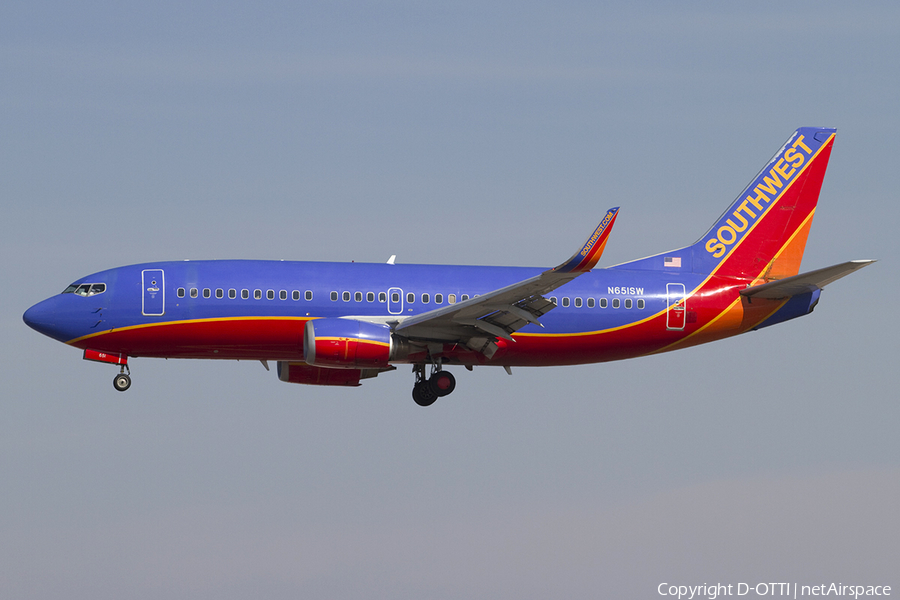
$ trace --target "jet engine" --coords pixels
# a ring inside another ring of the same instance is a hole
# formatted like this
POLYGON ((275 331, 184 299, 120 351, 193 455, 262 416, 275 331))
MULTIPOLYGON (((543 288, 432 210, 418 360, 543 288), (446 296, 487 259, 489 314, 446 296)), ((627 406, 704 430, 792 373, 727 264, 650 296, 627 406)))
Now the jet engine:
POLYGON ((320 367, 344 369, 383 369, 389 367, 390 360, 397 360, 408 355, 408 343, 405 339, 393 336, 389 327, 385 325, 349 319, 323 318, 308 321, 305 326, 303 343, 304 359, 307 364, 320 367))

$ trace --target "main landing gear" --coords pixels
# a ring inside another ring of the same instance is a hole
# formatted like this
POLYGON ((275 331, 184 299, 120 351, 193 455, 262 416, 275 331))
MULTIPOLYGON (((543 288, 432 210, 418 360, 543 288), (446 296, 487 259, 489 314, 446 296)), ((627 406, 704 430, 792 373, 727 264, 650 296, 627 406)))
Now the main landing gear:
POLYGON ((116 390, 122 392, 126 391, 131 386, 130 370, 126 365, 122 365, 120 369, 120 373, 115 376, 113 380, 113 385, 116 390))
POLYGON ((413 369, 416 375, 416 382, 412 391, 412 396, 415 402, 420 406, 429 406, 435 402, 437 398, 449 395, 456 387, 455 377, 449 372, 441 370, 440 361, 433 366, 432 375, 427 380, 425 377, 425 364, 423 363, 414 365, 413 369))

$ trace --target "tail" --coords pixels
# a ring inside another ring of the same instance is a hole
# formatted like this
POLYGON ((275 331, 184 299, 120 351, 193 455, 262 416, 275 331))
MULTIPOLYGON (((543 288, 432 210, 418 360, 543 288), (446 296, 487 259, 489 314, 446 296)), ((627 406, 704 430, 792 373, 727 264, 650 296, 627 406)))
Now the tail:
POLYGON ((829 158, 836 130, 832 128, 799 128, 705 235, 690 248, 692 271, 700 273, 715 273, 723 276, 748 277, 758 281, 778 280, 798 274, 801 261, 829 158))

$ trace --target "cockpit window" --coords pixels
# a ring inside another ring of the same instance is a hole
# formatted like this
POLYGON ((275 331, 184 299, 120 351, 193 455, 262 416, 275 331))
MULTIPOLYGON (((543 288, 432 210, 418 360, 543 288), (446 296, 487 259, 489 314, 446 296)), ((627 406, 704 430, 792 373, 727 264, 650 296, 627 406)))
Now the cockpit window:
POLYGON ((63 294, 72 293, 85 297, 100 294, 106 291, 106 284, 102 283, 84 283, 82 284, 74 284, 70 285, 62 292, 63 294))

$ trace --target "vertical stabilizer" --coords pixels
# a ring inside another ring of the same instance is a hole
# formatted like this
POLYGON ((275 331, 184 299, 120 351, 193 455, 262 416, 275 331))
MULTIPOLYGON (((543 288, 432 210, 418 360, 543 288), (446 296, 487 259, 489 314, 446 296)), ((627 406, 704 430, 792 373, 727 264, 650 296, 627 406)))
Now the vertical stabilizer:
POLYGON ((796 131, 705 235, 691 247, 693 270, 700 273, 715 273, 722 276, 749 277, 764 281, 781 279, 797 274, 814 214, 836 130, 832 128, 817 128, 805 127, 796 131))

